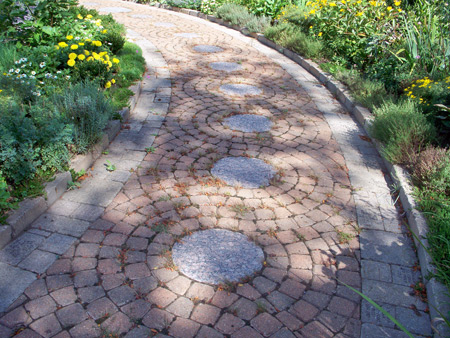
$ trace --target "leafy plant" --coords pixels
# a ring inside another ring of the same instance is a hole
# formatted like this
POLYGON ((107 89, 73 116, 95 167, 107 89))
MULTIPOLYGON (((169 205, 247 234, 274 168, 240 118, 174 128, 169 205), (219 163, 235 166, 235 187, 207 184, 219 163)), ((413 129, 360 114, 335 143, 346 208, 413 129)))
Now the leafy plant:
POLYGON ((250 31, 255 32, 262 32, 270 25, 270 20, 266 17, 258 17, 253 14, 249 13, 246 7, 230 3, 232 4, 225 4, 217 9, 217 16, 222 19, 229 22, 234 25, 238 25, 243 27, 247 27, 250 31))
POLYGON ((113 164, 108 160, 106 160, 106 165, 105 163, 106 169, 106 170, 111 172, 116 170, 116 168, 115 164, 113 164))

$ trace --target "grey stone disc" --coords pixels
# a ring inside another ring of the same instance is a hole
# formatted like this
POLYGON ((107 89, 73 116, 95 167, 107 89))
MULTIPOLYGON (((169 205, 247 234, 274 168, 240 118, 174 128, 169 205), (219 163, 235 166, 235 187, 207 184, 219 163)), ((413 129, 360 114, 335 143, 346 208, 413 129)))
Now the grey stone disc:
POLYGON ((154 26, 161 27, 174 27, 176 26, 172 23, 166 22, 157 22, 153 23, 154 26))
POLYGON ((202 53, 214 53, 221 52, 224 50, 220 47, 211 45, 197 45, 192 48, 197 52, 202 53))
POLYGON ((112 13, 118 13, 131 12, 131 9, 120 7, 103 7, 98 10, 98 11, 112 13))
POLYGON ((152 18, 152 16, 144 14, 133 14, 135 15, 130 15, 130 17, 135 18, 152 18))
POLYGON ((272 123, 269 119, 263 116, 248 114, 243 114, 239 115, 234 115, 230 117, 224 119, 224 124, 230 128, 230 129, 245 132, 265 132, 270 130, 272 123))
POLYGON ((227 84, 220 86, 220 90, 226 94, 231 95, 243 96, 248 95, 258 95, 262 93, 262 90, 255 86, 244 84, 227 84))
POLYGON ((198 38, 199 36, 198 34, 194 33, 175 33, 177 34, 173 34, 176 36, 186 38, 198 38))
POLYGON ((213 62, 209 64, 210 67, 216 70, 221 71, 230 72, 242 69, 242 67, 240 64, 232 62, 213 62))
POLYGON ((217 161, 211 171, 212 175, 224 181, 230 185, 239 185, 245 188, 258 188, 262 186, 268 186, 270 180, 275 174, 274 169, 263 161, 255 158, 239 157, 227 157, 217 161))
POLYGON ((252 242, 245 235, 227 230, 219 229, 210 229, 212 230, 199 231, 189 236, 183 238, 181 242, 175 243, 172 250, 172 257, 175 264, 183 274, 197 281, 206 283, 217 284, 228 281, 233 282, 237 282, 244 278, 252 275, 263 267, 264 255, 262 250, 252 242))

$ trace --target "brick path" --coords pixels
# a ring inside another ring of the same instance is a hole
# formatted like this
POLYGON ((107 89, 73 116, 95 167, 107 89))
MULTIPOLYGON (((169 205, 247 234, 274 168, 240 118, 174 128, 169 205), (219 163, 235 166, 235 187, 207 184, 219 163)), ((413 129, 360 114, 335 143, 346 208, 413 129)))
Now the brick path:
POLYGON ((176 13, 127 2, 96 0, 92 8, 123 7, 132 11, 113 15, 130 29, 130 36, 142 45, 150 68, 142 96, 128 129, 123 131, 110 147, 110 154, 97 163, 92 174, 80 190, 68 192, 21 237, 0 253, 1 280, 15 275, 18 283, 10 282, 15 294, 0 315, 0 336, 35 337, 99 337, 114 334, 130 337, 279 337, 403 337, 390 322, 348 289, 336 282, 336 278, 366 293, 379 302, 419 337, 431 335, 427 305, 412 295, 409 285, 420 278, 412 269, 416 260, 410 241, 402 232, 376 152, 352 119, 306 71, 277 53, 234 31, 176 13), (210 285, 194 281, 181 274, 172 263, 170 247, 186 235, 210 227, 242 232, 263 249, 265 256, 264 269, 235 285, 210 285), (271 165, 277 173, 268 186, 254 189, 230 186, 211 176, 210 171, 216 161, 231 155, 258 158, 271 165), (241 113, 257 114, 272 119, 270 132, 245 133, 228 129, 223 123, 224 118, 241 113), (222 84, 246 84, 258 87, 263 93, 250 96, 229 95, 219 90, 222 84), (236 62, 242 68, 233 72, 217 71, 209 67, 209 62, 236 62), (192 48, 199 44, 220 46, 224 51, 217 53, 198 53, 192 48), (102 165, 107 157, 118 166, 118 171, 109 174, 102 165), (147 155, 144 149, 152 145, 147 155))

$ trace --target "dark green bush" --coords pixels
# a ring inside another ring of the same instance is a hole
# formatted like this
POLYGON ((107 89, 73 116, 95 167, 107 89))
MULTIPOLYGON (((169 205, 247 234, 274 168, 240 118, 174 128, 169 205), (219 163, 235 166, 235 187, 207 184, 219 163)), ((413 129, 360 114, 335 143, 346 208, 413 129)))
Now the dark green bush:
POLYGON ((109 49, 110 49, 113 54, 117 54, 123 47, 126 41, 125 37, 120 33, 120 32, 112 30, 108 30, 104 37, 104 42, 109 49))
POLYGON ((410 163, 412 158, 414 158, 419 151, 427 146, 435 138, 436 132, 434 127, 419 110, 414 102, 407 100, 398 102, 388 101, 379 107, 374 109, 375 119, 372 126, 372 135, 383 143, 383 152, 386 158, 393 163, 403 164, 410 163))
POLYGON ((65 119, 66 123, 73 125, 73 135, 75 147, 75 151, 81 153, 85 152, 99 139, 106 124, 113 114, 113 107, 99 88, 98 84, 94 82, 84 81, 70 86, 60 95, 53 96, 52 100, 58 110, 65 119))

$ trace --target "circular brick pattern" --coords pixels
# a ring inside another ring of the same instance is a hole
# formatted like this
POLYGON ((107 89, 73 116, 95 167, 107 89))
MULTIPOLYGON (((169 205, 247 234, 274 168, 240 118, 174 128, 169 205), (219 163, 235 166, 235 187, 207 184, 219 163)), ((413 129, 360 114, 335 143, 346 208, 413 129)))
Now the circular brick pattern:
POLYGON ((197 45, 193 47, 194 51, 201 53, 216 53, 225 51, 220 47, 211 45, 197 45))
POLYGON ((231 129, 240 131, 245 132, 265 132, 271 130, 272 122, 266 117, 257 115, 249 114, 241 114, 239 115, 234 115, 225 119, 224 124, 231 129))
POLYGON ((131 10, 127 8, 119 7, 103 7, 98 10, 98 11, 102 12, 115 13, 120 13, 131 12, 131 10))
POLYGON ((164 27, 171 28, 169 27, 174 27, 176 26, 172 23, 166 22, 156 22, 152 24, 157 27, 164 27))
POLYGON ((211 229, 197 232, 190 236, 186 237, 180 242, 175 244, 172 251, 172 255, 175 265, 187 276, 197 281, 214 284, 219 284, 225 282, 237 282, 244 278, 252 275, 261 269, 264 258, 263 251, 249 240, 247 236, 239 233, 221 229, 211 229))
POLYGON ((220 160, 216 163, 211 171, 212 175, 226 182, 227 184, 241 186, 245 188, 258 188, 262 186, 268 186, 271 178, 275 175, 274 169, 263 161, 255 158, 239 157, 228 157, 220 160))
POLYGON ((173 34, 178 37, 189 38, 187 39, 194 38, 198 38, 199 36, 198 34, 194 33, 175 33, 177 34, 173 34))
POLYGON ((241 96, 252 95, 260 95, 262 92, 262 90, 255 86, 244 84, 226 84, 221 86, 220 87, 220 91, 221 91, 226 94, 231 95, 241 96))
POLYGON ((242 66, 240 64, 232 62, 213 62, 208 65, 212 68, 212 69, 220 71, 231 72, 235 71, 243 69, 242 68, 242 66))

